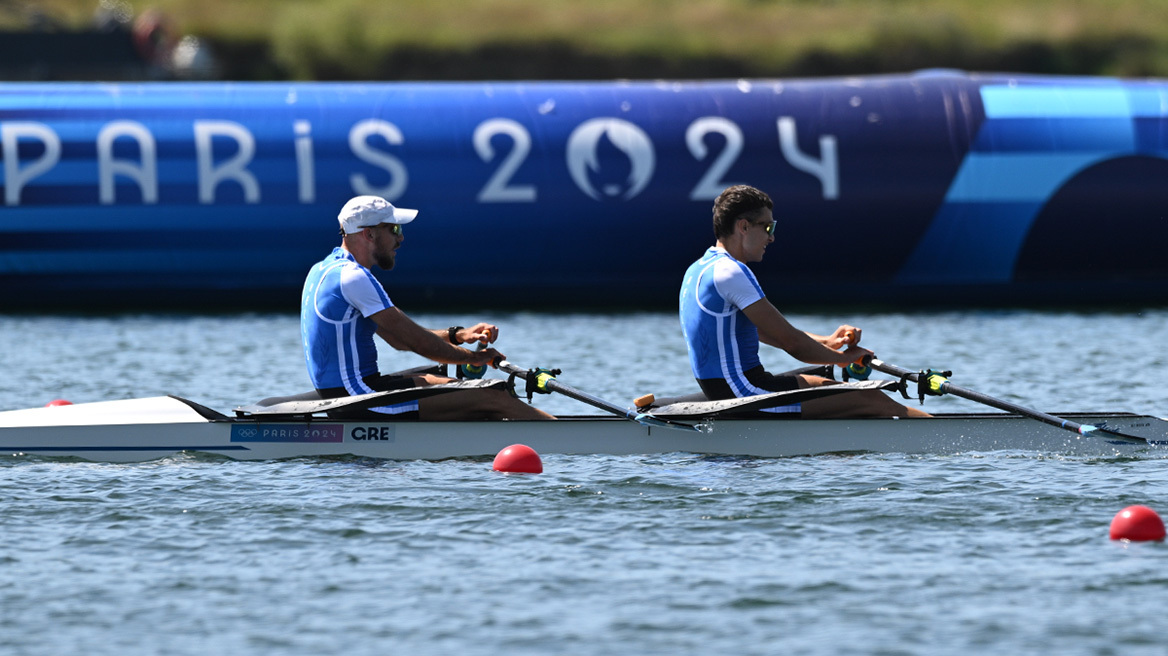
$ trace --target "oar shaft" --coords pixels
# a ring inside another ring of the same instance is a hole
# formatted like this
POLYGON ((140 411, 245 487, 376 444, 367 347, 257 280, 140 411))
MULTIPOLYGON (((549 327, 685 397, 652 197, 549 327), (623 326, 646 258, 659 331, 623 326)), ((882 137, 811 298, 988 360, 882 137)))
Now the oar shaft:
MULTIPOLYGON (((556 392, 618 416, 643 424, 686 430, 701 430, 695 426, 679 423, 657 418, 648 413, 638 413, 567 385, 559 381, 553 376, 548 375, 541 384, 549 390, 556 392)), ((518 376, 526 376, 529 370, 502 359, 495 364, 501 371, 518 376)))
POLYGON ((593 406, 624 417, 635 420, 637 417, 636 413, 626 409, 587 393, 562 383, 553 377, 545 382, 545 386, 550 390, 557 392, 574 399, 593 406))
MULTIPOLYGON (((617 415, 636 420, 636 414, 626 409, 587 393, 581 391, 562 383, 550 375, 544 383, 546 388, 582 402, 617 415)), ((522 376, 527 375, 528 370, 503 359, 496 365, 499 369, 507 373, 522 376)))
MULTIPOLYGON (((980 403, 1009 412, 1029 417, 1048 424, 1084 435, 1094 432, 1097 427, 1087 426, 1046 413, 993 397, 959 386, 947 381, 941 385, 940 391, 980 403)), ((917 382, 920 377, 920 373, 902 368, 882 361, 878 359, 872 359, 870 363, 871 367, 884 373, 917 382)))

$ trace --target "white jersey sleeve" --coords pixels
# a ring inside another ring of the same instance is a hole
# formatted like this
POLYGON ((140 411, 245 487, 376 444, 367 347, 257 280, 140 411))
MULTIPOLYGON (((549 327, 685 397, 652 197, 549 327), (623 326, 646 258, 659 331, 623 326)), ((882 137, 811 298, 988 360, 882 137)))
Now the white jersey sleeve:
POLYGON ((367 317, 394 306, 380 282, 366 269, 358 265, 348 265, 343 268, 340 274, 340 289, 344 297, 362 316, 367 317))
POLYGON ((753 273, 744 265, 728 257, 723 257, 716 262, 713 272, 713 281, 718 293, 728 304, 728 309, 744 309, 765 297, 762 290, 753 273))

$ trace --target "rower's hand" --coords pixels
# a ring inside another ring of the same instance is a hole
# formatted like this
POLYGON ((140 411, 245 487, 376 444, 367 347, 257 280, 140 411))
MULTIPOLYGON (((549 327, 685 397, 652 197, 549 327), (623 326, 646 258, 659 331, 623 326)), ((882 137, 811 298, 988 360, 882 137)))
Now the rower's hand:
POLYGON ((841 325, 836 330, 828 339, 826 345, 833 349, 838 350, 847 345, 857 345, 860 341, 862 331, 858 328, 848 325, 841 325))
POLYGON ((870 359, 875 357, 874 352, 862 347, 851 344, 842 353, 848 359, 839 366, 846 366, 853 363, 859 363, 866 364, 870 359))
POLYGON ((498 327, 489 323, 481 322, 470 327, 461 329, 456 335, 456 339, 461 343, 468 344, 477 343, 485 345, 496 341, 498 337, 499 331, 498 327))
POLYGON ((498 362, 505 359, 505 355, 493 348, 483 348, 473 351, 467 350, 468 360, 465 364, 476 366, 484 366, 489 365, 496 368, 498 362))

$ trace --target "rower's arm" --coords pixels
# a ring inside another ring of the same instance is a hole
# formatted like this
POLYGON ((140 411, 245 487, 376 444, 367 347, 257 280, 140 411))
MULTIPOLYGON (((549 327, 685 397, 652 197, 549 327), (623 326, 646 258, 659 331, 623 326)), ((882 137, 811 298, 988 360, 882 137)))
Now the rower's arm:
POLYGON ((859 328, 845 324, 840 326, 829 336, 823 336, 804 331, 814 340, 832 349, 839 349, 849 344, 858 344, 860 341, 861 331, 859 328))
POLYGON ((377 326, 377 334, 395 349, 413 352, 423 357, 445 364, 470 364, 479 365, 488 364, 503 356, 494 349, 475 351, 455 346, 449 343, 446 330, 432 331, 421 326, 415 322, 397 307, 391 307, 373 314, 369 317, 377 326))
POLYGON ((758 329, 760 341, 785 351, 793 357, 807 364, 832 364, 845 365, 859 360, 870 352, 860 347, 851 345, 844 351, 834 350, 813 336, 794 327, 767 298, 763 298, 743 309, 744 313, 758 329))

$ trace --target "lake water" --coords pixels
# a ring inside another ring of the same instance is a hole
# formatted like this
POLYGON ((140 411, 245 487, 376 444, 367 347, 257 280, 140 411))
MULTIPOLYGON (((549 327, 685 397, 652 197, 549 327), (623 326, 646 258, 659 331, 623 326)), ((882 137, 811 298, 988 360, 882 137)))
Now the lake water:
MULTIPOLYGON (((1168 637, 1168 546, 1108 541, 1108 523, 1121 508, 1138 502, 1168 513, 1168 462, 1162 459, 1080 459, 1012 451, 944 456, 865 455, 771 459, 714 458, 675 453, 617 457, 545 455, 543 475, 504 475, 491 471, 489 459, 395 462, 343 458, 250 463, 190 455, 131 465, 92 464, 26 456, 0 459, 0 654, 968 654, 973 653, 1160 654, 1168 637)), ((38 406, 58 397, 78 402, 176 393, 222 411, 267 396, 308 390, 294 315, 0 315, 0 409, 38 406)), ((910 368, 951 368, 957 384, 1048 411, 1121 410, 1166 414, 1162 336, 1168 333, 1168 309, 1085 312, 1000 311, 853 315, 794 314, 795 325, 824 334, 844 320, 864 328, 864 343, 885 360, 910 368)), ((429 314, 414 317, 433 328, 490 319, 503 327, 499 348, 518 365, 561 367, 563 382, 622 403, 646 392, 678 394, 694 391, 676 319, 672 314, 429 314)), ((553 413, 587 413, 576 401, 555 395, 537 397, 536 404, 553 413)), ((978 410, 968 401, 946 397, 925 402, 931 411, 978 410)), ((383 371, 421 364, 385 348, 383 371)), ((796 365, 771 349, 763 359, 773 371, 796 365)))

